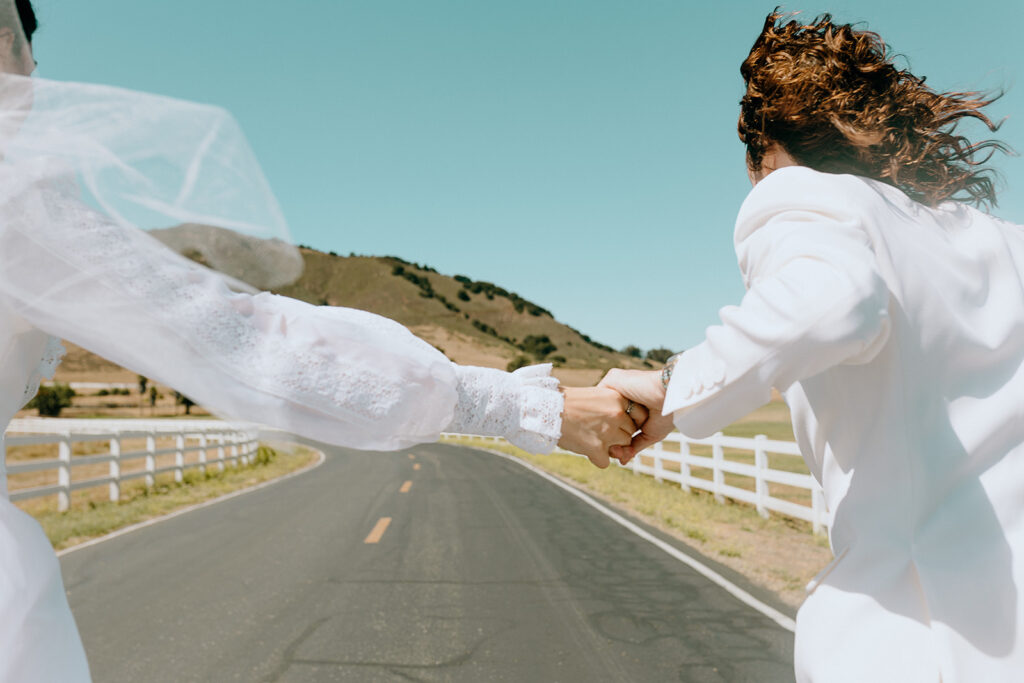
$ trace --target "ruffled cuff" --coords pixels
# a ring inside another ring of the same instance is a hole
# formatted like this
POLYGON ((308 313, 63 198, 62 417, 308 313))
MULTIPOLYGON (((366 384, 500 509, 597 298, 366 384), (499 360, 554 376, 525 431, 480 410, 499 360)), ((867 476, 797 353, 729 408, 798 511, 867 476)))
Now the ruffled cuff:
POLYGON ((548 453, 553 450, 561 435, 561 416, 565 402, 557 379, 550 376, 551 363, 521 368, 512 373, 488 368, 469 366, 456 366, 458 400, 453 420, 446 431, 467 434, 504 437, 515 446, 532 453, 548 453))

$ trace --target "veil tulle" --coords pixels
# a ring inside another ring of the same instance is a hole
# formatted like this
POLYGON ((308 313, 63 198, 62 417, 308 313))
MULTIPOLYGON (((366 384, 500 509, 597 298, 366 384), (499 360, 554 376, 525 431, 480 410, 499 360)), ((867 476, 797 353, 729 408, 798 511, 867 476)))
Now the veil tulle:
MULTIPOLYGON (((234 118, 222 108, 108 86, 48 80, 0 73, 0 152, 8 172, 3 175, 38 184, 48 183, 119 224, 145 230, 181 254, 224 274, 235 287, 269 289, 293 282, 302 272, 302 259, 291 240, 285 219, 252 151, 234 118)), ((0 197, 14 190, 0 188, 0 197)))

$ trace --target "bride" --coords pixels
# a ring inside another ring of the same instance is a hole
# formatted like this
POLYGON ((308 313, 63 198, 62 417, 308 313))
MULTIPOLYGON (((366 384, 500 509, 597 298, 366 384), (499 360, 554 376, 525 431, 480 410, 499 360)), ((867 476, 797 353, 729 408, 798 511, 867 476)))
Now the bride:
MULTIPOLYGON (((230 275, 263 274, 266 288, 297 275, 299 254, 286 243, 286 227, 258 166, 233 120, 219 109, 111 88, 28 79, 35 65, 30 42, 37 23, 29 0, 0 0, 0 203, 0 419, 5 425, 59 362, 61 337, 182 391, 219 414, 263 423, 328 443, 364 449, 396 449, 436 440, 443 431, 502 436, 527 451, 547 453, 558 443, 606 468, 611 446, 627 446, 647 411, 608 388, 560 388, 546 364, 511 372, 457 365, 396 322, 358 310, 314 306, 272 294, 239 292, 239 281, 170 252, 141 228, 189 224, 194 245, 205 261, 230 275), (199 228, 213 225, 241 236, 243 249, 223 249, 224 230, 199 228)), ((0 482, 0 681, 87 681, 88 665, 64 594, 58 562, 38 524, 7 501, 5 481, 0 482)))

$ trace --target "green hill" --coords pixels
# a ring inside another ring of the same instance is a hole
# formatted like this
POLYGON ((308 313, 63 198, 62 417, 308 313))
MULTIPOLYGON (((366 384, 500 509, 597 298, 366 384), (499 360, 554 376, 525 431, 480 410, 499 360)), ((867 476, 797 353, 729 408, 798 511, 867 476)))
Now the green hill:
POLYGON ((411 263, 395 257, 340 256, 302 247, 305 269, 297 282, 276 291, 314 304, 353 307, 373 312, 397 320, 458 362, 504 368, 512 361, 526 362, 551 361, 560 369, 557 374, 570 383, 591 384, 610 367, 652 367, 646 361, 619 352, 554 319, 549 311, 493 283, 476 281, 460 275, 447 276, 427 266, 411 263))
MULTIPOLYGON (((565 384, 582 386, 595 384, 609 367, 648 368, 661 365, 615 351, 553 318, 549 311, 495 284, 472 280, 461 275, 448 276, 437 273, 434 269, 391 257, 340 256, 303 247, 300 251, 304 262, 303 275, 292 284, 274 291, 317 305, 345 306, 370 311, 399 321, 458 363, 504 368, 539 362, 552 362, 556 367, 555 373, 565 384)), ((57 374, 58 381, 132 382, 136 374, 68 343, 68 353, 57 374)), ((173 238, 182 227, 163 231, 173 238)))

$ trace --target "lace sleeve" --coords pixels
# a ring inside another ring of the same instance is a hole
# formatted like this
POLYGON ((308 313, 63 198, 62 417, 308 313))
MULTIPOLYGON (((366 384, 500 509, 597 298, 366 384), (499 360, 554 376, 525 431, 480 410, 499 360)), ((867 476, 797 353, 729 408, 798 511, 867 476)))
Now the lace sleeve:
POLYGON ((469 366, 456 366, 458 399, 454 419, 446 431, 489 436, 502 436, 523 450, 536 453, 549 453, 555 446, 561 434, 561 415, 564 403, 558 380, 550 376, 551 364, 524 367, 510 374, 499 370, 469 366))
POLYGON ((49 334, 60 336, 176 389, 221 415, 263 423, 331 443, 359 448, 394 449, 434 440, 452 419, 457 396, 455 369, 445 356, 393 321, 359 310, 316 306, 266 293, 253 296, 230 291, 220 276, 171 252, 141 230, 117 224, 62 193, 35 190, 20 193, 5 203, 0 231, 0 292, 25 319, 49 334))

